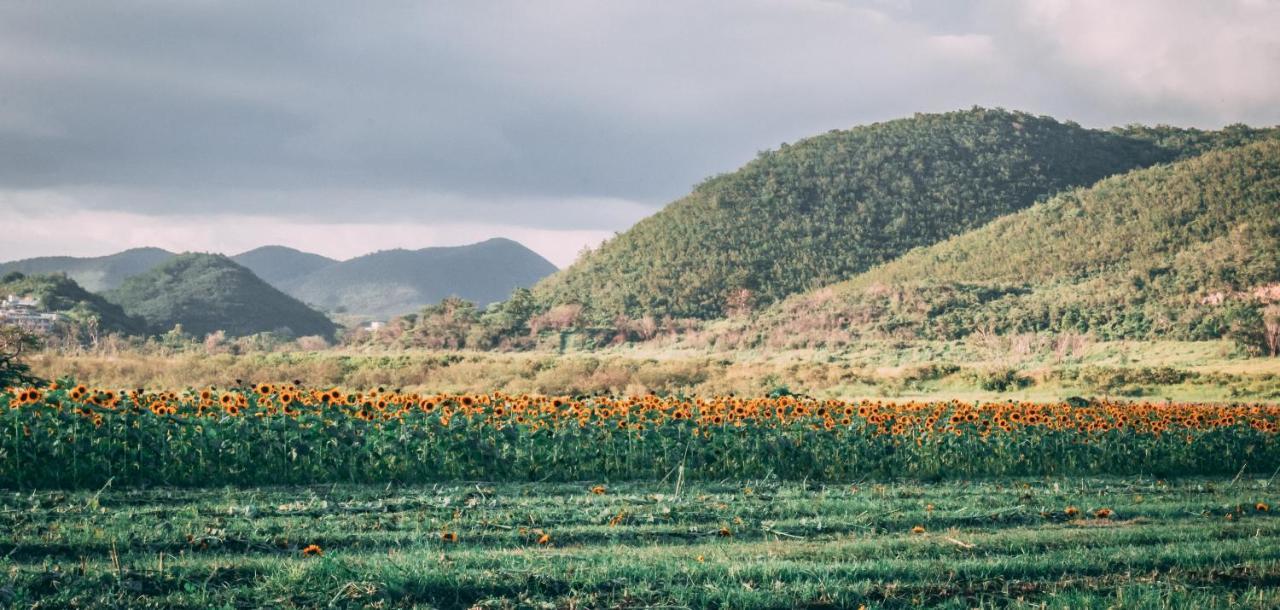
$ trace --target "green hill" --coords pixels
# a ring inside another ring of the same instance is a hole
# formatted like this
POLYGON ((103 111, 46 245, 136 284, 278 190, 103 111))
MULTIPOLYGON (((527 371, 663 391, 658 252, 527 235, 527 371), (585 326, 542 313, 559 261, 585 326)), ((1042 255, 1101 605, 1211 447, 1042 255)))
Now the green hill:
POLYGON ((507 239, 491 239, 477 244, 454 247, 436 247, 410 251, 399 249, 377 252, 321 268, 285 288, 294 296, 319 308, 367 317, 382 318, 413 312, 451 296, 457 296, 482 306, 508 298, 514 289, 531 286, 539 280, 556 271, 556 267, 539 255, 518 243, 507 239))
POLYGON ((1240 127, 1222 132, 1136 127, 1103 132, 1014 111, 975 109, 943 114, 926 114, 824 134, 764 153, 738 171, 706 180, 689 194, 611 240, 534 289, 541 308, 572 302, 586 306, 589 319, 606 323, 619 315, 713 318, 723 315, 734 298, 758 306, 853 276, 908 251, 978 227, 1067 188, 1092 184, 1108 176, 1271 133, 1240 127))
POLYGON ((851 280, 790 299, 765 312, 743 332, 748 343, 810 345, 863 336, 910 338, 955 338, 979 331, 1007 333, 1048 331, 1090 333, 1105 339, 1205 339, 1223 336, 1251 302, 1280 301, 1280 141, 1270 140, 1110 178, 1088 188, 1065 192, 1048 201, 930 247, 921 248, 851 280))
MULTIPOLYGON (((515 288, 526 288, 558 270, 549 261, 515 241, 500 238, 458 247, 435 247, 412 251, 400 249, 377 252, 343 262, 282 246, 266 245, 229 258, 280 291, 325 309, 364 318, 384 318, 412 312, 453 295, 483 305, 507 299, 515 288)), ((95 293, 119 288, 128 277, 142 274, 177 256, 159 248, 140 248, 102 257, 86 258, 60 256, 35 258, 0 264, 0 274, 15 271, 27 274, 63 273, 95 293)))
POLYGON ((142 273, 173 257, 174 253, 158 248, 136 248, 101 257, 71 257, 65 256, 43 257, 0 263, 0 276, 16 271, 28 275, 58 273, 63 273, 86 290, 93 292, 100 292, 117 287, 128 277, 142 273))
POLYGON ((323 256, 286 247, 269 245, 260 247, 231 257, 237 263, 249 269, 260 278, 285 292, 303 281, 305 276, 339 262, 323 256))
POLYGON ((142 320, 127 315, 121 307, 108 301, 101 296, 87 291, 66 275, 54 274, 24 275, 20 272, 10 271, 0 276, 0 299, 12 295, 36 299, 42 311, 62 313, 72 322, 83 325, 95 319, 99 333, 111 333, 134 334, 142 332, 146 326, 142 320))
POLYGON ((127 313, 144 318, 153 332, 162 332, 181 324, 186 332, 199 336, 221 330, 232 336, 243 336, 261 332, 286 330, 296 336, 317 335, 332 337, 336 327, 328 318, 269 285, 246 268, 221 255, 205 254, 182 254, 142 274, 130 277, 118 288, 105 294, 108 299, 121 305, 127 313))

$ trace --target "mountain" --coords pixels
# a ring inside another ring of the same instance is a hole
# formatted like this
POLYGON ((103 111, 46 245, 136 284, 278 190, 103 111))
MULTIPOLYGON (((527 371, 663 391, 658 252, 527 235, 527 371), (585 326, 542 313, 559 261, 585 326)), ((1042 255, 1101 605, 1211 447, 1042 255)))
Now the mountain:
POLYGON ((684 197, 582 257, 574 265, 535 286, 535 296, 543 310, 558 304, 583 304, 590 321, 607 323, 620 316, 715 318, 744 305, 759 307, 797 293, 848 278, 918 247, 966 232, 1067 188, 1089 185, 1108 176, 1275 133, 1240 126, 1223 132, 1139 127, 1102 131, 1024 113, 976 108, 968 111, 928 114, 832 132, 766 152, 737 171, 706 180, 684 197))
POLYGON ((32 258, 0 264, 0 276, 15 271, 30 275, 38 274, 63 273, 84 289, 93 292, 100 292, 117 287, 128 277, 144 272, 173 257, 173 253, 157 248, 137 248, 102 257, 70 257, 64 256, 32 258))
MULTIPOLYGON (((268 245, 229 258, 278 290, 321 308, 366 318, 384 318, 412 312, 453 295, 483 305, 507 299, 515 288, 527 288, 558 269, 535 252, 512 240, 498 238, 464 246, 427 248, 413 251, 400 249, 377 252, 344 262, 282 246, 268 245)), ((0 275, 12 271, 27 273, 63 273, 95 293, 118 289, 128 277, 143 274, 178 255, 156 248, 141 248, 97 258, 41 257, 0 264, 0 275)))
POLYGON ((185 331, 198 337, 221 329, 233 337, 269 331, 287 330, 295 336, 319 335, 332 338, 336 327, 327 317, 271 286, 248 269, 221 255, 188 253, 176 256, 141 274, 130 277, 119 287, 104 294, 109 300, 122 306, 127 313, 145 319, 152 332, 164 332, 181 323, 185 331))
POLYGON ((0 275, 0 298, 12 295, 37 299, 41 311, 62 313, 72 322, 84 325, 91 319, 96 321, 98 331, 105 334, 115 332, 126 334, 136 334, 144 331, 145 323, 140 319, 127 315, 120 306, 108 301, 101 296, 87 291, 74 280, 63 274, 46 274, 24 275, 20 272, 10 271, 0 275))
POLYGON ((305 276, 325 267, 338 263, 338 261, 316 254, 304 252, 289 247, 269 245, 257 248, 231 257, 237 263, 249 269, 260 278, 285 292, 302 281, 305 276))
POLYGON ((1104 339, 1206 339, 1225 336, 1252 302, 1280 302, 1280 141, 1270 140, 1108 178, 1089 188, 1073 190, 964 234, 913 252, 843 283, 791 298, 760 314, 754 322, 731 332, 748 343, 796 346, 838 342, 859 337, 956 338, 972 333, 1064 332, 1089 333, 1104 339))
POLYGON ((286 287, 293 296, 322 309, 367 317, 384 318, 412 312, 451 296, 457 296, 482 306, 509 298, 514 289, 529 286, 557 270, 553 264, 517 242, 498 238, 466 246, 425 248, 420 250, 397 249, 377 252, 321 268, 286 287))

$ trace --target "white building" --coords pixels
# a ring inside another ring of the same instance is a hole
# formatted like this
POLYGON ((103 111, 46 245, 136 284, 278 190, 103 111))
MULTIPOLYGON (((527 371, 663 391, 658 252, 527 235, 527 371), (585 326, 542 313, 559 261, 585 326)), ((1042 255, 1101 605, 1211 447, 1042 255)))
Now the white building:
POLYGON ((38 300, 27 298, 23 298, 16 295, 10 294, 0 304, 0 324, 12 324, 36 332, 45 333, 50 331, 56 323, 63 319, 62 315, 57 313, 40 312, 38 300))

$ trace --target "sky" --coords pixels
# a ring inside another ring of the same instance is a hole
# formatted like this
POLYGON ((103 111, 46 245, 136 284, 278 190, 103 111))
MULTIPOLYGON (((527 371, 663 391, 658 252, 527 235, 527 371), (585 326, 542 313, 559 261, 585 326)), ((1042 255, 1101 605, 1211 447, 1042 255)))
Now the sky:
POLYGON ((0 3, 0 261, 54 254, 99 255, 137 246, 231 253, 276 243, 343 259, 381 249, 465 244, 500 235, 518 240, 560 266, 677 198, 708 176, 733 170, 764 150, 826 131, 905 116, 983 106, 1022 110, 1098 127, 1151 122, 1210 128, 1232 123, 1280 125, 1280 0, 630 0, 295 2, 252 0, 9 1, 0 3))

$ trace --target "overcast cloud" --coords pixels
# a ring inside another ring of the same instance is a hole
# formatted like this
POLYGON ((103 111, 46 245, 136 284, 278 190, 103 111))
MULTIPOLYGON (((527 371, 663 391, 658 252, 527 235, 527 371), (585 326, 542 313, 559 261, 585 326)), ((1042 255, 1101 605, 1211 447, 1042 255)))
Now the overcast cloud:
POLYGON ((340 257, 386 248, 458 244, 500 235, 520 240, 563 267, 580 251, 660 208, 708 175, 732 170, 766 148, 836 128, 912 114, 985 105, 1032 111, 1099 127, 1136 122, 1212 127, 1235 122, 1280 124, 1280 0, 987 0, 977 1, 848 0, 329 2, 191 1, 10 2, 0 9, 0 260, 59 253, 101 254, 136 245, 233 252, 273 242, 340 257))

